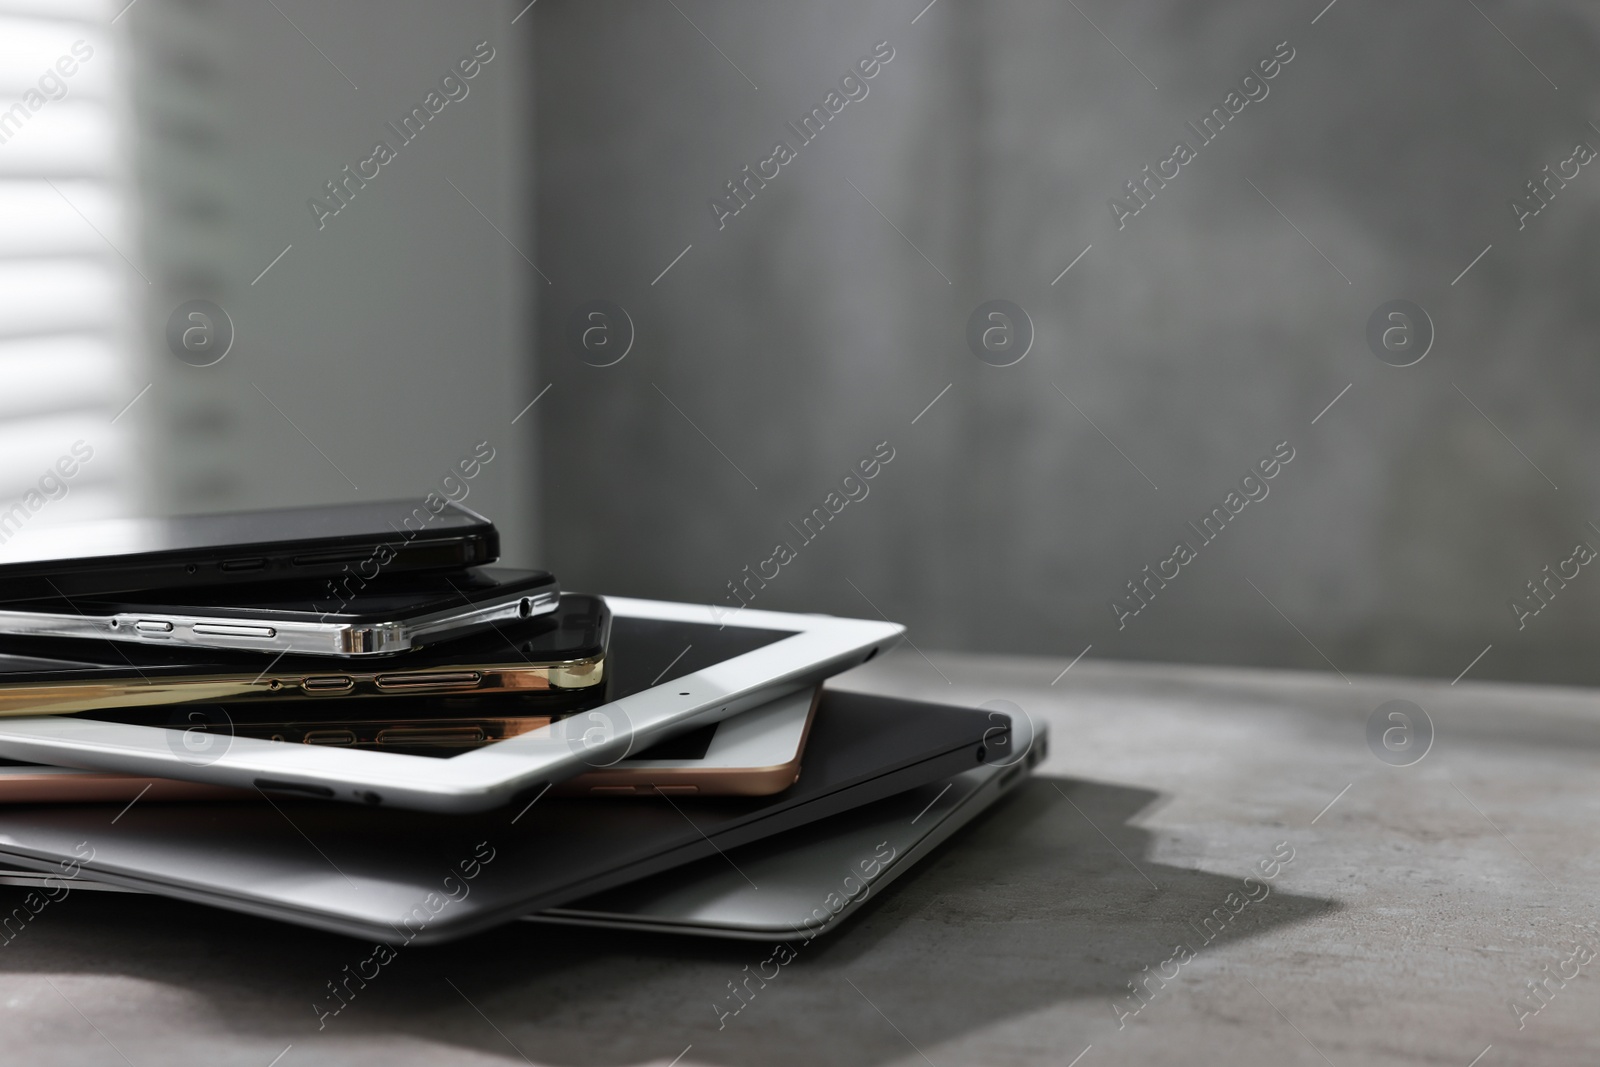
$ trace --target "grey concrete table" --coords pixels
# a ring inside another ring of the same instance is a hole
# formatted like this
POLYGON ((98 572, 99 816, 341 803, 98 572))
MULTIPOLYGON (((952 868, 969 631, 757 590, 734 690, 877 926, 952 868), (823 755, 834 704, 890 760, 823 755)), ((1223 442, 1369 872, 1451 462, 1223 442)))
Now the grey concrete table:
POLYGON ((443 948, 408 948, 319 1033, 313 1007, 328 980, 367 956, 368 944, 154 898, 81 892, 53 905, 0 950, 0 1062, 40 1064, 306 1064, 538 1063, 602 1067, 646 1063, 711 1064, 1198 1064, 1592 1064, 1600 1057, 1600 901, 1593 889, 1600 858, 1600 698, 1577 690, 1082 662, 1056 680, 1066 661, 916 655, 908 650, 846 677, 846 686, 963 703, 1007 698, 1053 727, 1053 753, 1038 779, 964 831, 830 939, 814 941, 721 1030, 713 1005, 770 947, 516 925, 443 948), (1380 762, 1365 736, 1373 709, 1398 698, 1424 707, 1436 729, 1431 752, 1411 767, 1380 762))

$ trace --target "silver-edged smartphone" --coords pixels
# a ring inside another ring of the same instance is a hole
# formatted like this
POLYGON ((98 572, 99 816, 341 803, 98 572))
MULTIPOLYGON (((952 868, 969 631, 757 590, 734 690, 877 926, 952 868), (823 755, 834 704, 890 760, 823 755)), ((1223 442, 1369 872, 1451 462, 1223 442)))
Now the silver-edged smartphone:
POLYGON ((82 713, 116 719, 117 709, 163 709, 165 718, 181 732, 194 728, 193 705, 201 702, 254 703, 338 702, 347 698, 385 702, 416 696, 474 694, 559 696, 562 692, 603 687, 611 615, 603 599, 582 594, 565 594, 556 611, 396 656, 339 660, 310 656, 262 656, 257 653, 53 638, 0 637, 0 718, 82 713))
POLYGON ((281 583, 271 586, 222 587, 203 599, 187 599, 186 591, 119 598, 94 597, 6 603, 0 607, 0 636, 92 638, 157 645, 329 656, 363 657, 391 654, 554 611, 560 600, 557 580, 546 571, 478 568, 466 571, 385 577, 346 597, 332 584, 281 583))

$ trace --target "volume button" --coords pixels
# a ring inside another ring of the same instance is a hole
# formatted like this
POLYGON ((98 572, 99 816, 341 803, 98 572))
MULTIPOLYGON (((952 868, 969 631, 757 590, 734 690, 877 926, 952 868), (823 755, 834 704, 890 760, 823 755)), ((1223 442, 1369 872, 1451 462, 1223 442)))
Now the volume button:
POLYGON ((191 627, 193 633, 200 635, 257 638, 271 638, 277 635, 274 627, 201 623, 197 623, 191 627))
POLYGON ((456 672, 418 672, 381 675, 376 677, 375 684, 380 689, 408 689, 469 687, 478 685, 481 680, 481 673, 473 671, 460 671, 456 672))

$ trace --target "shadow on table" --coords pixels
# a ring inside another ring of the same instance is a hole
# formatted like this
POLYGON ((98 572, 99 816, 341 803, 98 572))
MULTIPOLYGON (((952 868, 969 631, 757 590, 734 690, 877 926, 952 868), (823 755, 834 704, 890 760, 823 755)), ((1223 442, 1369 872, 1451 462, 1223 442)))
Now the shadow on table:
POLYGON ((1158 797, 1150 791, 1086 780, 1032 780, 954 837, 835 933, 794 949, 797 956, 764 985, 753 979, 738 1015, 728 987, 773 955, 773 945, 515 923, 447 946, 407 946, 319 1032, 316 1003, 329 1004, 327 983, 370 956, 371 944, 160 898, 81 891, 56 904, 0 951, 0 974, 110 974, 176 987, 209 1004, 200 1015, 244 1039, 279 1039, 311 1054, 321 1041, 400 1036, 538 1062, 596 1067, 670 1061, 692 1043, 691 1062, 872 1065, 999 1023, 1081 997, 1102 1000, 1107 1027, 1132 978, 1170 958, 1178 940, 1205 954, 1335 907, 1326 901, 1278 892, 1244 909, 1209 946, 1198 929, 1277 843, 1264 834, 1259 854, 1240 855, 1229 877, 1149 861, 1151 834, 1128 822, 1158 797))

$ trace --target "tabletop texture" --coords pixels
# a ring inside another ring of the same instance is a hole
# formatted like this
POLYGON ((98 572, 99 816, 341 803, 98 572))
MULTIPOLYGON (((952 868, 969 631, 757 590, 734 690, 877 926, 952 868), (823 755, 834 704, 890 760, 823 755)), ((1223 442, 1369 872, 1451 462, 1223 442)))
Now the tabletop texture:
MULTIPOLYGON (((46 903, 0 943, 0 1025, 9 1061, 43 1064, 415 1064, 690 1065, 1099 1064, 1570 1064, 1600 1059, 1596 866, 1600 699, 1577 689, 1080 661, 1061 675, 1062 660, 919 654, 906 648, 835 681, 835 686, 968 704, 1008 700, 1052 729, 1051 753, 1034 780, 965 829, 833 935, 776 955, 771 946, 517 924, 441 947, 403 946, 378 964, 371 944, 163 899, 78 890, 46 903), (1404 760, 1382 744, 1384 729, 1410 730, 1404 760)), ((4 911, 23 906, 23 890, 0 890, 4 911)))

